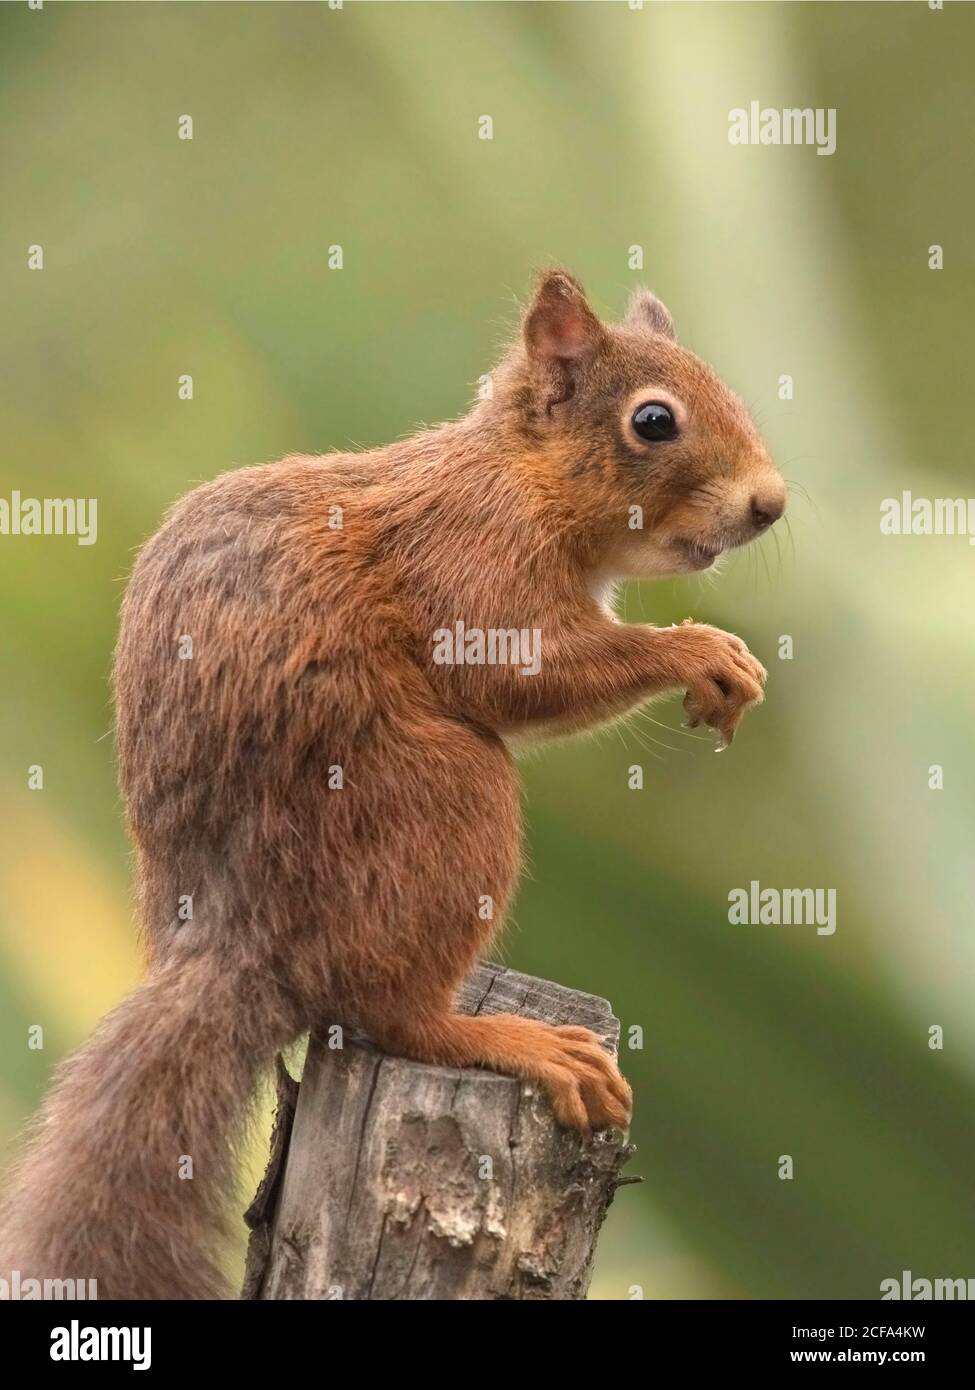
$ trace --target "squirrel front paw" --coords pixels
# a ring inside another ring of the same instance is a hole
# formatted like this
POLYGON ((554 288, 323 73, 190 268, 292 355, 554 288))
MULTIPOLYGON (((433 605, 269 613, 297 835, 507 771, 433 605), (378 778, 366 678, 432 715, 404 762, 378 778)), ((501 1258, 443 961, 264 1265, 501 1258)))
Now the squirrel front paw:
POLYGON ((543 1045, 536 1054, 536 1076, 549 1095, 556 1117, 561 1124, 588 1134, 595 1130, 628 1128, 632 1112, 632 1090, 621 1074, 614 1058, 606 1051, 597 1035, 587 1028, 565 1025, 545 1028, 543 1045))
POLYGON ((684 707, 688 715, 688 728, 704 724, 716 730, 724 747, 731 743, 746 709, 763 701, 767 673, 740 638, 717 628, 688 619, 679 628, 690 658, 684 707))

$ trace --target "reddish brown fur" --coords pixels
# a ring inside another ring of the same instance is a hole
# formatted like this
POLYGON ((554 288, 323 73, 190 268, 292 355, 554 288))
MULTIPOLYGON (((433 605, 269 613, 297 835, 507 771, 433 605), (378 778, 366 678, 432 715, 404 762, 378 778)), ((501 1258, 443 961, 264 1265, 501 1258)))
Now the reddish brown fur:
POLYGON ((370 453, 298 457, 221 476, 180 501, 139 557, 125 599, 115 669, 120 777, 137 852, 141 914, 149 955, 148 980, 63 1067, 9 1190, 0 1241, 0 1272, 98 1278, 100 1297, 205 1297, 221 1292, 217 1255, 232 1186, 233 1153, 257 1071, 300 1031, 327 1021, 362 1026, 384 1047, 431 1063, 490 1066, 545 1085, 561 1122, 585 1130, 628 1123, 630 1090, 592 1034, 504 1016, 469 1019, 452 1013, 453 992, 498 930, 519 873, 519 784, 506 739, 590 727, 668 689, 687 687, 689 713, 731 738, 745 707, 761 698, 764 673, 738 639, 697 623, 669 629, 621 625, 599 598, 606 582, 625 573, 678 573, 698 566, 693 545, 739 544, 755 533, 748 498, 781 499, 781 484, 742 405, 705 365, 673 342, 669 314, 650 296, 638 298, 624 327, 601 325, 572 276, 552 271, 541 279, 517 344, 496 371, 494 395, 461 420, 370 453), (542 670, 528 677, 511 665, 435 665, 432 633, 460 619, 470 628, 542 629, 542 670), (647 446, 627 431, 631 401, 674 397, 686 427, 678 442, 647 446), (635 535, 626 525, 632 504, 645 508, 645 531, 635 535), (193 1156, 193 1181, 176 1177, 180 1155, 193 1156), (342 767, 345 786, 329 790, 329 768, 342 767), (329 528, 329 507, 344 508, 343 528, 329 528), (183 895, 192 895, 192 921, 177 917, 183 895), (491 922, 478 913, 485 895, 496 904, 491 922), (177 655, 182 636, 192 637, 192 659, 177 655))

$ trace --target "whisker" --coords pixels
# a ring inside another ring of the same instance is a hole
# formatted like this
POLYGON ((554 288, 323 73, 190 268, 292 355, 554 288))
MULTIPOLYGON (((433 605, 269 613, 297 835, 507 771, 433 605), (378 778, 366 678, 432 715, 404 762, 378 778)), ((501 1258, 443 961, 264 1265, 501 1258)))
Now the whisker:
POLYGON ((768 585, 771 589, 772 583, 765 546, 760 541, 758 548, 766 574, 768 585))
POLYGON ((821 519, 821 512, 817 502, 812 496, 804 485, 795 480, 785 479, 786 486, 788 491, 793 494, 798 493, 812 508, 818 519, 821 519))
MULTIPOLYGON (((696 742, 701 741, 703 736, 690 729, 673 727, 653 718, 646 709, 635 711, 638 717, 649 721, 666 732, 686 737, 696 742)), ((676 748, 670 751, 679 752, 687 751, 686 749, 676 748)))
POLYGON ((635 728, 627 721, 625 725, 627 735, 631 735, 645 753, 650 756, 659 761, 664 761, 658 753, 657 753, 644 742, 635 728))
POLYGON ((795 544, 790 522, 787 514, 784 519, 786 524, 786 528, 789 539, 793 566, 795 571, 796 557, 795 544))

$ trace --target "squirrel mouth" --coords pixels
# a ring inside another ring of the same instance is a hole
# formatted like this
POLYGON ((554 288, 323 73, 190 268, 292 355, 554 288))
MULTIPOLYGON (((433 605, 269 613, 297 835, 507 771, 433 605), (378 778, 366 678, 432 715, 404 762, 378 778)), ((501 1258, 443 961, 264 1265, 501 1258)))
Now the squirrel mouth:
POLYGON ((692 569, 701 570, 709 568, 723 551, 724 546, 697 541, 679 539, 674 542, 692 569))

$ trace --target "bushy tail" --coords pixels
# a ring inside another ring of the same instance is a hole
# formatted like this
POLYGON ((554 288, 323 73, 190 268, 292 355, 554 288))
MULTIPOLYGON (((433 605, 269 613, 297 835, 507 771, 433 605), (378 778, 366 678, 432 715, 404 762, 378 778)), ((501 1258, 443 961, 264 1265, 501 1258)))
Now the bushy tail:
POLYGON ((96 1279, 99 1299, 197 1299, 229 1296, 219 1267, 235 1188, 236 1156, 259 1071, 296 1032, 286 1002, 262 981, 247 980, 199 955, 156 968, 143 985, 103 1020, 90 1040, 62 1063, 0 1205, 0 1278, 43 1279, 96 1279))

